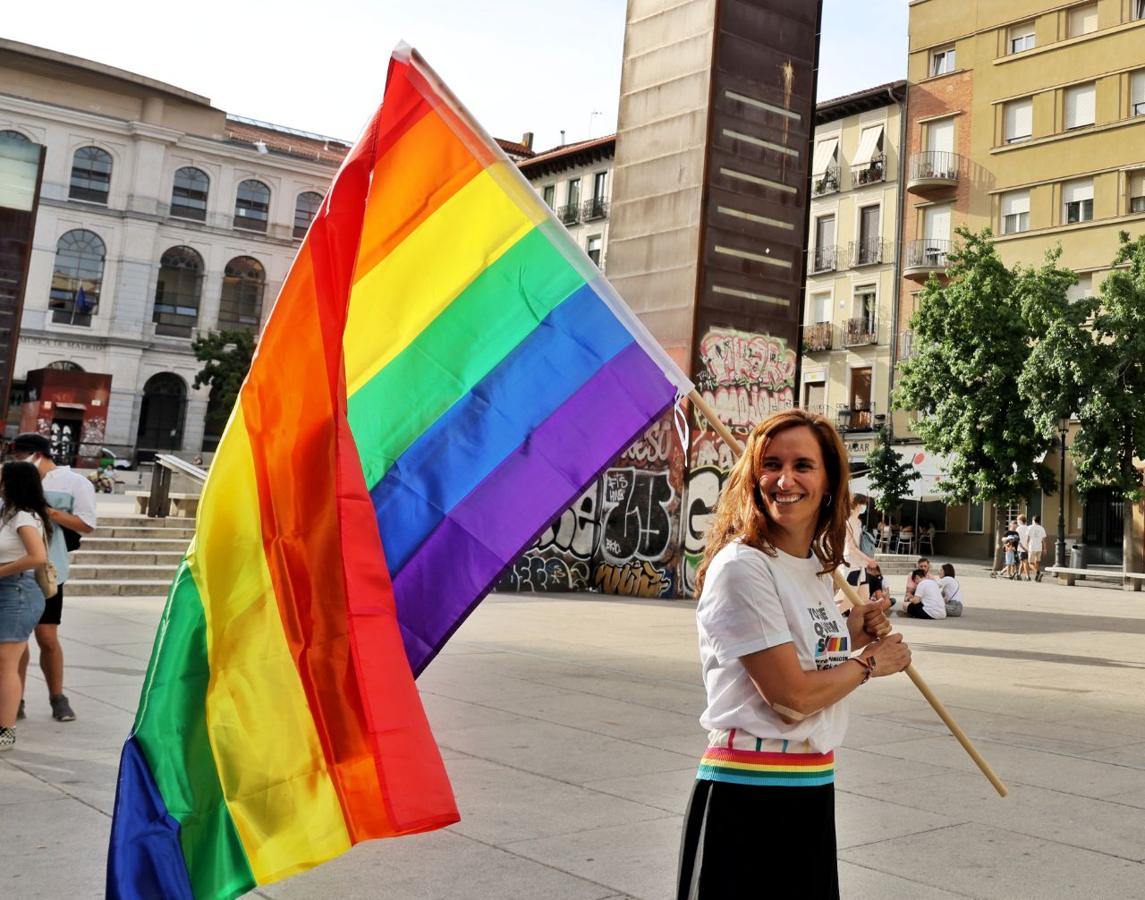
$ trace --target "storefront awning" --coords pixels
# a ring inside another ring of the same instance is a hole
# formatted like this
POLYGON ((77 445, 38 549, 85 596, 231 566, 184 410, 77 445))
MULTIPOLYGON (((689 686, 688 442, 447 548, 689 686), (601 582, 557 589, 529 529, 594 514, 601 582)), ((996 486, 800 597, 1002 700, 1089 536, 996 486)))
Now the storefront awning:
MULTIPOLYGON (((908 460, 921 477, 912 483, 911 492, 906 499, 924 500, 941 498, 941 481, 949 467, 948 459, 940 454, 932 453, 920 445, 902 445, 894 448, 902 460, 908 460)), ((850 479, 851 494, 860 493, 868 495, 872 493, 867 474, 850 479)))

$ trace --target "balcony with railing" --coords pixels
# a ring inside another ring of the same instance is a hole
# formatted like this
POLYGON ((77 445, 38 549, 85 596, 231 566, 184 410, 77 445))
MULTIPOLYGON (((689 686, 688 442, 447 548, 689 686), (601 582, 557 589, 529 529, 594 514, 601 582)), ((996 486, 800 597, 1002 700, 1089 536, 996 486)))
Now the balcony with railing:
POLYGON ((877 343, 877 322, 874 315, 850 318, 846 321, 843 332, 843 342, 845 347, 854 347, 870 345, 877 343))
POLYGON ((891 243, 876 237, 872 238, 868 237, 850 243, 850 266, 857 267, 875 265, 890 261, 891 253, 891 243))
POLYGON ((812 187, 812 196, 817 197, 840 191, 840 169, 836 163, 828 166, 825 172, 813 176, 812 187))
POLYGON ((884 153, 873 156, 870 162, 864 165, 853 166, 851 170, 853 186, 857 187, 886 181, 886 158, 884 153))
POLYGON ((877 414, 874 402, 855 401, 852 405, 840 404, 836 410, 836 426, 839 431, 845 433, 849 432, 872 431, 884 424, 886 419, 885 414, 877 414))
POLYGON ((948 254, 953 248, 953 242, 946 239, 923 238, 906 243, 903 265, 903 276, 916 281, 926 281, 932 273, 943 274, 947 267, 948 254))
POLYGON ((607 218, 609 209, 609 201, 601 198, 593 198, 585 201, 582 206, 581 215, 584 222, 594 221, 607 218))
POLYGON ((581 208, 579 203, 575 204, 569 204, 557 208, 557 215, 561 223, 567 226, 578 224, 580 217, 581 208))
POLYGON ((913 154, 910 158, 908 173, 908 191, 923 192, 952 186, 958 183, 962 163, 960 155, 952 152, 944 151, 926 151, 913 154))
POLYGON ((899 333, 896 350, 896 357, 898 361, 909 359, 913 354, 914 350, 913 346, 914 340, 913 330, 906 330, 899 333))
POLYGON ((836 269, 837 248, 833 245, 827 246, 817 246, 812 254, 811 265, 811 273, 816 274, 833 271, 836 269))
POLYGON ((818 404, 807 404, 803 406, 803 410, 808 413, 825 417, 827 417, 829 408, 826 403, 820 403, 818 404))
POLYGON ((833 326, 831 322, 822 322, 818 323, 802 325, 801 345, 803 353, 810 353, 833 350, 833 326))

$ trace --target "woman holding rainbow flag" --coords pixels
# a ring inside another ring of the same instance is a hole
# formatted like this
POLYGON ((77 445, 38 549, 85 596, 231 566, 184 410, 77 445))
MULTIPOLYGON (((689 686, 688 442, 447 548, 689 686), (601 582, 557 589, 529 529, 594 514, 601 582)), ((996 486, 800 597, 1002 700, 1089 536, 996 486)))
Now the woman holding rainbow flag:
POLYGON ((708 703, 700 722, 709 732, 709 746, 701 762, 684 826, 677 900, 760 895, 760 879, 778 872, 802 872, 800 894, 806 897, 838 898, 834 806, 834 750, 843 740, 847 723, 846 696, 869 679, 905 670, 912 656, 900 635, 890 635, 885 601, 864 605, 844 619, 836 609, 829 574, 843 562, 846 525, 851 506, 846 452, 835 429, 824 418, 794 409, 773 414, 756 427, 729 478, 713 519, 703 562, 697 576, 700 653, 708 703))

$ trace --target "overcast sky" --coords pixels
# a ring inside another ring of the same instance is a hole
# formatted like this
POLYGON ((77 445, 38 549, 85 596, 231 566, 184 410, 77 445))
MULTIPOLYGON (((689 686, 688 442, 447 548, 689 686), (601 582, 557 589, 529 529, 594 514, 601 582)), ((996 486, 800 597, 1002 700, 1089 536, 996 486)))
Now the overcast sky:
MULTIPOLYGON (((580 0, 576 3, 535 0, 282 0, 273 3, 203 0, 181 7, 129 0, 94 7, 89 0, 56 0, 36 3, 8 2, 0 22, 0 36, 88 58, 163 81, 210 98, 214 105, 230 113, 346 139, 354 139, 381 99, 388 55, 402 38, 419 49, 492 135, 515 140, 529 130, 536 132, 535 149, 556 145, 564 128, 568 142, 615 131, 626 0, 580 0)), ((907 0, 825 0, 819 95, 823 100, 905 76, 907 0)))

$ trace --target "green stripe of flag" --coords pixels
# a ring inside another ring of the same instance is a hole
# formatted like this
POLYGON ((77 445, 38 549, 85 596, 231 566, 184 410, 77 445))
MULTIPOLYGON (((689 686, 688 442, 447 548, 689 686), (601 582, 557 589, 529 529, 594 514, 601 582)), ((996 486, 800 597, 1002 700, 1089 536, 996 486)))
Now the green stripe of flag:
POLYGON ((205 618, 201 597, 185 558, 176 574, 158 630, 133 731, 169 813, 180 825, 180 837, 195 897, 236 897, 257 885, 226 803, 207 735, 205 702, 210 674, 207 651, 205 618), (206 853, 195 854, 194 847, 209 848, 206 853))
POLYGON ((404 451, 445 412, 502 361, 560 303, 585 282, 540 229, 534 228, 483 272, 390 363, 348 398, 348 416, 368 487, 372 489, 404 451))

